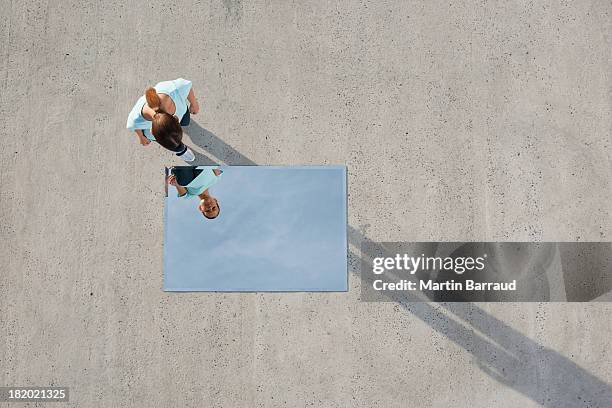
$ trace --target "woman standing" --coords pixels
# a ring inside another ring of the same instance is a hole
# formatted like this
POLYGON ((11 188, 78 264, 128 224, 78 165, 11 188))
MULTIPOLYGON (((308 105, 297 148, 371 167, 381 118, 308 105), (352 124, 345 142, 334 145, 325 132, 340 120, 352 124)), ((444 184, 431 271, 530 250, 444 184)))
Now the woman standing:
POLYGON ((182 143, 182 127, 190 124, 190 114, 197 114, 199 110, 199 105, 193 90, 191 81, 180 78, 172 81, 163 81, 152 87, 147 88, 144 95, 139 98, 128 117, 127 126, 128 130, 134 130, 141 144, 147 146, 154 140, 167 149, 172 151, 187 162, 193 161, 195 157, 192 151, 182 143))
POLYGON ((210 219, 216 218, 220 212, 219 200, 209 193, 209 188, 216 184, 223 172, 218 166, 203 166, 193 167, 182 166, 171 168, 167 180, 168 184, 173 185, 177 189, 178 197, 183 197, 188 198, 197 196, 200 200, 198 208, 205 218, 210 219))

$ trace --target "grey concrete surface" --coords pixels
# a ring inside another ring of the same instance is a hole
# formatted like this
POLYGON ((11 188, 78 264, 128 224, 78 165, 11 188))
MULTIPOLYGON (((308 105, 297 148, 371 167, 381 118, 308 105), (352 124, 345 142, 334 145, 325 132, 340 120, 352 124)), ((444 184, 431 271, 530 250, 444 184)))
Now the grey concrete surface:
POLYGON ((611 407, 611 304, 370 304, 359 301, 359 245, 361 241, 496 240, 611 241, 611 3, 607 1, 332 2, 148 1, 1 1, 0 38, 2 52, 0 234, 0 385, 65 385, 71 387, 71 407, 611 407), (192 79, 203 109, 187 133, 201 164, 212 160, 230 164, 348 164, 349 173, 350 292, 345 294, 178 294, 161 292, 163 166, 181 163, 156 145, 144 148, 124 129, 127 113, 146 85, 180 76, 192 79))

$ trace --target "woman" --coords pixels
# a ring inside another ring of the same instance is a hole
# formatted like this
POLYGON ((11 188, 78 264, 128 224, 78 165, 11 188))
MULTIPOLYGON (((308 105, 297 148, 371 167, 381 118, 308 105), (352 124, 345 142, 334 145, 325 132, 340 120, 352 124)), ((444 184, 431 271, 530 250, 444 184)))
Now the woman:
POLYGON ((209 188, 217 183, 223 171, 217 167, 206 166, 190 167, 180 166, 182 167, 174 167, 170 169, 170 174, 167 178, 168 184, 173 185, 177 190, 178 197, 199 197, 199 203, 198 208, 205 218, 210 219, 217 218, 220 212, 220 208, 218 200, 209 193, 209 188))
POLYGON ((182 143, 182 127, 190 124, 190 114, 197 114, 199 110, 199 105, 193 90, 191 81, 180 78, 175 80, 159 82, 156 86, 145 89, 145 95, 140 97, 129 114, 127 122, 127 128, 135 132, 142 146, 147 146, 154 140, 164 147, 172 151, 184 160, 190 162, 195 159, 193 152, 182 143))

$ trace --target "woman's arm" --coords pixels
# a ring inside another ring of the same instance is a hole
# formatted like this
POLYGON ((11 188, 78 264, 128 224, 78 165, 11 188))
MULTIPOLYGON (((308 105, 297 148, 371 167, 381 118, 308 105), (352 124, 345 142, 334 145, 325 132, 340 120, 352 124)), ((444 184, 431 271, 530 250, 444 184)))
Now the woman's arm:
POLYGON ((181 197, 187 194, 187 189, 184 187, 178 184, 177 180, 175 175, 170 175, 167 180, 168 184, 172 185, 176 188, 179 195, 181 197))
POLYGON ((189 92, 187 99, 188 100, 190 104, 189 111, 191 114, 197 114, 199 111, 199 104, 195 96, 195 94, 192 87, 189 92))
POLYGON ((136 129, 135 132, 138 138, 141 145, 146 146, 150 144, 150 140, 145 136, 143 131, 140 129, 136 129))

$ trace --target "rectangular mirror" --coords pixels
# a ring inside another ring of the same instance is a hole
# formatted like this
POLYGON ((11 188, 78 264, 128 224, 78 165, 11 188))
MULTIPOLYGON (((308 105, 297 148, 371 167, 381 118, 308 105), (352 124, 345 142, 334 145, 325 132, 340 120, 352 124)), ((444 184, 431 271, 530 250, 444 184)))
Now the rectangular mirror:
POLYGON ((347 291, 347 195, 346 168, 341 166, 180 166, 166 169, 167 193, 165 205, 164 270, 164 291, 347 291))

